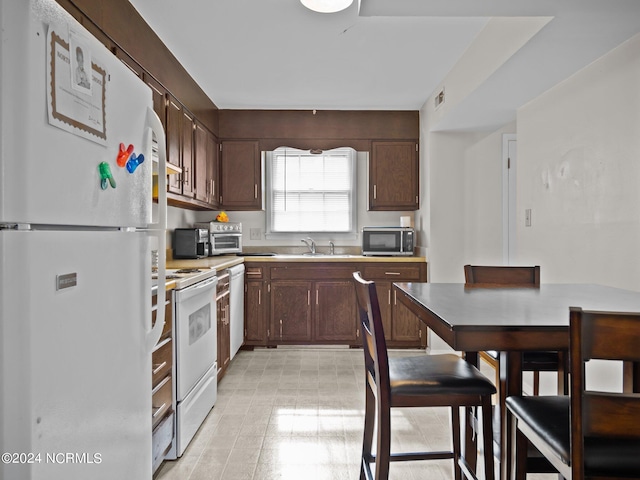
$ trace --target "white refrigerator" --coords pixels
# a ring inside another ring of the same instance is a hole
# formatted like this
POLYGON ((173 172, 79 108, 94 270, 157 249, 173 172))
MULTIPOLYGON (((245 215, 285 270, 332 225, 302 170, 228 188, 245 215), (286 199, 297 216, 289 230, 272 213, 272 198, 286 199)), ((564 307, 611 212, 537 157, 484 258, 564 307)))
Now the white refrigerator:
POLYGON ((160 120, 153 112, 151 90, 53 0, 0 0, 0 455, 0 480, 152 479, 151 351, 162 332, 164 309, 159 309, 155 328, 151 324, 151 248, 159 250, 159 275, 163 277, 166 234, 166 206, 164 165, 165 141, 160 120), (159 202, 152 203, 152 174, 160 170, 159 202), (154 167, 152 149, 154 137, 157 142, 158 166, 154 167))

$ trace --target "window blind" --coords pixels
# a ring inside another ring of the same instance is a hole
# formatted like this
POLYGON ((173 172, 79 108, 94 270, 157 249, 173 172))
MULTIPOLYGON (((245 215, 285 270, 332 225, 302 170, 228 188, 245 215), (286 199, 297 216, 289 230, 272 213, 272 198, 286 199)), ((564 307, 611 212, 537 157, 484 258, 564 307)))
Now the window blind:
POLYGON ((353 228, 355 157, 351 149, 338 149, 316 155, 305 151, 282 148, 273 152, 270 172, 271 176, 270 205, 271 232, 351 232, 353 228))

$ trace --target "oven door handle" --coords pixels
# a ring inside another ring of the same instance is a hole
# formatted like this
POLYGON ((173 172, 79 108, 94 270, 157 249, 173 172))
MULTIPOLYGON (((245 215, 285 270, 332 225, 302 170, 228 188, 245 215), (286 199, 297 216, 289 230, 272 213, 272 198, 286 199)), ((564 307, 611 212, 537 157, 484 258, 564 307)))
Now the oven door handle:
POLYGON ((175 291, 176 297, 176 301, 183 301, 188 299, 196 295, 203 293, 203 290, 209 289, 214 290, 218 282, 217 277, 212 277, 203 281, 199 282, 184 289, 178 290, 175 291))

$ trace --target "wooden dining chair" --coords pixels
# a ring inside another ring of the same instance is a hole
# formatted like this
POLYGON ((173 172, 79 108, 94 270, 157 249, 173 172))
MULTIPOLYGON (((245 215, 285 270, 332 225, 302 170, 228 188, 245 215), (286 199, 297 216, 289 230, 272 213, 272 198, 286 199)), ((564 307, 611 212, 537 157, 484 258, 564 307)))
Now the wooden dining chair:
MULTIPOLYGON (((492 266, 464 265, 465 285, 471 288, 497 288, 512 287, 517 288, 527 287, 540 288, 540 266, 492 266)), ((533 395, 539 395, 540 371, 547 371, 558 372, 558 391, 567 393, 568 385, 568 361, 565 352, 541 351, 532 351, 523 353, 522 370, 533 372, 533 395)), ((496 377, 496 385, 499 386, 499 355, 497 351, 479 352, 480 357, 493 367, 496 377)))
POLYGON ((521 396, 511 396, 507 398, 508 409, 514 416, 516 436, 516 480, 524 480, 526 476, 526 453, 529 442, 536 446, 566 480, 601 479, 640 479, 640 393, 616 393, 596 391, 587 388, 585 378, 585 364, 591 359, 640 362, 640 313, 621 313, 586 311, 574 307, 570 309, 570 360, 572 373, 570 395, 529 397, 521 396))
POLYGON ((355 280, 358 308, 365 360, 366 389, 363 445, 360 480, 388 480, 390 461, 404 461, 453 459, 455 479, 460 480, 463 474, 466 478, 477 479, 476 474, 461 454, 460 443, 460 419, 459 408, 481 406, 483 434, 485 479, 494 480, 494 469, 492 443, 491 397, 496 391, 494 385, 474 367, 455 354, 433 355, 422 354, 417 356, 389 358, 386 345, 377 293, 374 282, 364 280, 358 271, 353 274, 355 280), (449 451, 439 451, 408 453, 390 453, 391 423, 391 409, 403 407, 443 407, 451 407, 453 450, 449 451), (377 434, 375 456, 372 451, 374 427, 377 423, 377 434), (375 464, 374 474, 370 464, 375 464))

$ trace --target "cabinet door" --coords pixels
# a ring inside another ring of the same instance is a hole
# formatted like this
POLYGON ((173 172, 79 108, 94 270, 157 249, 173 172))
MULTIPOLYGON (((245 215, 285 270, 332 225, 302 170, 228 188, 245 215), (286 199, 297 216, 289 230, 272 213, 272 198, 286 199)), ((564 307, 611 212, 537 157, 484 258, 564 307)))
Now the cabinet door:
POLYGON ((208 203, 210 195, 210 187, 208 175, 209 172, 208 167, 210 153, 208 151, 210 147, 208 141, 209 133, 196 121, 194 133, 194 172, 195 190, 194 194, 196 199, 203 202, 208 203))
POLYGON ((328 281, 324 282, 316 282, 315 287, 314 323, 315 329, 314 339, 320 341, 334 341, 342 343, 347 342, 355 344, 358 339, 358 331, 355 289, 353 282, 349 281, 328 281))
POLYGON ((419 174, 417 148, 417 142, 372 142, 372 153, 370 163, 369 196, 369 210, 417 210, 419 205, 419 174))
POLYGON ((376 281, 376 291, 378 296, 378 300, 380 308, 385 338, 388 341, 392 340, 392 319, 391 286, 391 282, 376 281))
POLYGON ((209 186, 209 193, 208 204, 213 208, 218 208, 219 204, 219 143, 214 135, 208 132, 207 139, 207 182, 209 186))
POLYGON ((245 284, 245 343, 248 345, 266 345, 267 339, 267 327, 265 321, 265 313, 266 297, 265 293, 264 282, 260 281, 247 281, 245 284))
POLYGON ((422 346, 426 346, 426 326, 420 321, 418 317, 405 306, 397 301, 395 292, 392 293, 394 299, 393 303, 392 324, 392 338, 394 342, 408 342, 412 344, 418 343, 422 346))
POLYGON ((258 141, 222 141, 221 170, 221 203, 223 208, 230 210, 258 210, 262 209, 261 165, 258 141))
POLYGON ((311 329, 311 295, 312 283, 307 281, 273 281, 271 285, 271 313, 270 340, 281 342, 302 342, 307 343, 312 340, 311 329))
POLYGON ((190 114, 183 110, 182 125, 182 171, 182 195, 188 197, 193 198, 195 193, 194 182, 194 170, 193 166, 194 146, 193 141, 195 125, 192 117, 190 114))
POLYGON ((216 302, 217 326, 217 351, 218 373, 218 381, 222 378, 230 361, 229 311, 229 294, 223 296, 219 296, 216 302))
POLYGON ((148 74, 145 73, 143 77, 145 82, 152 90, 153 104, 153 109, 160 119, 163 126, 166 131, 167 113, 167 93, 163 87, 152 77, 148 74))
MULTIPOLYGON (((181 158, 182 115, 182 108, 175 98, 169 96, 167 104, 167 123, 166 128, 167 150, 167 162, 168 162, 178 167, 182 167, 181 158)), ((179 175, 168 175, 168 192, 182 194, 182 181, 183 173, 179 175)))

